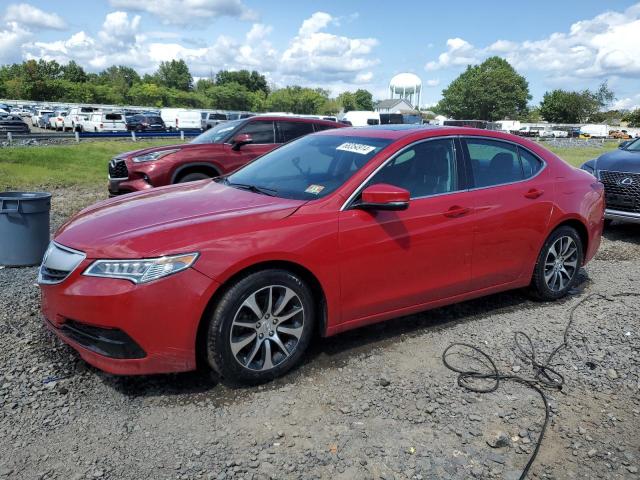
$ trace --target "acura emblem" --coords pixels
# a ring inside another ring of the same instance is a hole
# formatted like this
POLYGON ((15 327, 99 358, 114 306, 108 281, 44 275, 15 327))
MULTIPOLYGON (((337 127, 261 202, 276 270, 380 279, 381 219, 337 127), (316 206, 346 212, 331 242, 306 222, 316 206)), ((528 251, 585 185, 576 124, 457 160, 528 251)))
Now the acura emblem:
POLYGON ((634 182, 632 178, 630 177, 625 177, 619 181, 619 184, 622 185, 628 186, 633 184, 634 182))

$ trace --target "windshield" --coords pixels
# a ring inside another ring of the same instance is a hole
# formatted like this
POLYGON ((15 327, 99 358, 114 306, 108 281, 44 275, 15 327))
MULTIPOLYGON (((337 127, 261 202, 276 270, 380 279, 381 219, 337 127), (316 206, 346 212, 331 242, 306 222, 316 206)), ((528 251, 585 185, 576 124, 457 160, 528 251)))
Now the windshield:
POLYGON ((392 141, 387 139, 330 135, 310 135, 291 142, 261 157, 235 173, 225 178, 225 183, 241 187, 271 192, 275 196, 299 200, 310 200, 324 197, 337 189, 374 156, 392 141))
POLYGON ((237 121, 231 121, 220 124, 204 132, 191 141, 192 144, 219 143, 224 143, 234 129, 245 122, 237 121))
POLYGON ((633 141, 627 145, 624 149, 624 150, 636 152, 640 152, 640 138, 633 141))

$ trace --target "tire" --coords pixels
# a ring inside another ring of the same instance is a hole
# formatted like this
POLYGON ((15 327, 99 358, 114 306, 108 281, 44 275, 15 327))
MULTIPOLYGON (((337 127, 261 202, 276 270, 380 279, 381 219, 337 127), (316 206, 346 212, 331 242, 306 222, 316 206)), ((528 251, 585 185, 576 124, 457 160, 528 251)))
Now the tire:
POLYGON ((562 226, 553 231, 545 242, 538 256, 534 270, 531 285, 531 293, 540 300, 554 300, 564 297, 575 284, 583 261, 583 249, 582 240, 574 228, 567 226, 562 226), (554 252, 560 253, 559 258, 554 252))
POLYGON ((225 379, 234 383, 255 384, 266 382, 283 375, 299 363, 309 344, 314 328, 316 311, 311 290, 301 278, 289 271, 278 269, 269 269, 250 274, 233 284, 222 296, 212 313, 207 330, 206 349, 209 366, 225 379))
POLYGON ((213 177, 205 173, 198 172, 194 172, 186 175, 180 178, 177 183, 183 183, 212 178, 214 178, 213 177))

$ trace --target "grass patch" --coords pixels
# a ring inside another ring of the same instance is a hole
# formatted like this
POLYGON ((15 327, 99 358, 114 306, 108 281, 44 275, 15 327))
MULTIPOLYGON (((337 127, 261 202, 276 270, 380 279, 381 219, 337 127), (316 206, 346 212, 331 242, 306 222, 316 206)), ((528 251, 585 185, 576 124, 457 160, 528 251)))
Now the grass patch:
POLYGON ((180 143, 180 138, 163 139, 133 142, 129 141, 95 141, 73 144, 27 147, 0 148, 0 191, 9 190, 64 187, 69 186, 106 186, 107 166, 112 157, 123 152, 155 146, 180 143))
POLYGON ((583 163, 588 160, 596 158, 609 151, 614 150, 618 147, 618 142, 605 142, 603 148, 587 147, 552 147, 542 143, 543 146, 554 153, 573 166, 578 167, 583 163))

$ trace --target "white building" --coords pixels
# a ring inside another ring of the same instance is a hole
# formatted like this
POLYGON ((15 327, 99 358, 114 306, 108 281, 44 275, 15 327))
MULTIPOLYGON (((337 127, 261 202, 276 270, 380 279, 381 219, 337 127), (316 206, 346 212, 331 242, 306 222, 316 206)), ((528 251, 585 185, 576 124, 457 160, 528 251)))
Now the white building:
POLYGON ((400 98, 401 99, 391 99, 383 100, 377 103, 374 108, 376 112, 381 113, 400 113, 404 112, 413 111, 414 107, 410 103, 404 99, 400 98))

